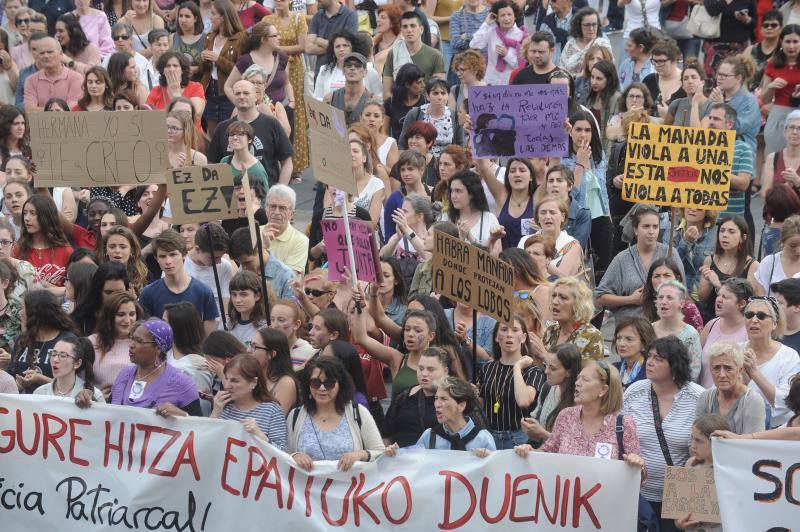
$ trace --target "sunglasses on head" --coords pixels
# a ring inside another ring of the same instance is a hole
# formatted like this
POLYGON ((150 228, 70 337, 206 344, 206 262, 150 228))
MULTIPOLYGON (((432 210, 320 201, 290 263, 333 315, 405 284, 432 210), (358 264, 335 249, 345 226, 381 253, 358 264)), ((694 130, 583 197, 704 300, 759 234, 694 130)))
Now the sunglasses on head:
POLYGON ((306 287, 304 291, 306 295, 315 297, 319 297, 328 293, 330 292, 322 290, 307 288, 306 287))
POLYGON ((332 378, 327 378, 329 379, 322 380, 318 378, 313 378, 309 380, 309 384, 312 389, 316 390, 324 386, 325 390, 330 390, 337 384, 337 380, 332 378))
POLYGON ((749 320, 755 317, 760 321, 763 321, 767 319, 772 319, 772 316, 768 313, 761 311, 744 311, 744 317, 749 320))

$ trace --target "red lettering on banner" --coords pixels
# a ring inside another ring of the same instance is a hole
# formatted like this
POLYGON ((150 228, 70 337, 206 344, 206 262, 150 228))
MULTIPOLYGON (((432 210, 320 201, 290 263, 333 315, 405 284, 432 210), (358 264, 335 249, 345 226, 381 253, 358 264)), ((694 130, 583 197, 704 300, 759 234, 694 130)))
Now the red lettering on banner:
POLYGON ((111 450, 116 450, 118 454, 118 458, 117 469, 122 469, 123 461, 123 448, 124 430, 125 424, 119 424, 119 437, 117 446, 110 442, 111 430, 111 422, 106 420, 105 425, 104 457, 103 464, 104 467, 108 467, 110 454, 111 450))
POLYGON ((476 503, 476 495, 474 489, 465 476, 455 471, 441 470, 438 475, 445 476, 445 493, 444 516, 443 522, 438 524, 439 528, 445 530, 452 530, 458 528, 467 522, 472 516, 474 512, 476 503), (451 483, 453 478, 461 482, 468 491, 470 499, 469 507, 461 517, 455 521, 451 521, 451 496, 452 488, 451 483))
POLYGON ((289 494, 287 500, 287 509, 290 510, 292 509, 294 501, 294 475, 296 471, 294 467, 290 467, 289 470, 288 480, 289 486, 289 494))
MULTIPOLYGON (((159 431, 159 427, 156 427, 144 424, 136 424, 135 426, 139 431, 144 431, 145 435, 140 450, 140 461, 139 472, 143 473, 145 469, 146 457, 151 435, 151 433, 159 431)), ((131 433, 131 447, 128 449, 130 454, 134 442, 133 437, 133 433, 131 433)))
POLYGON ((136 429, 136 425, 131 423, 130 427, 129 440, 128 450, 127 448, 128 463, 127 470, 131 472, 133 465, 133 451, 135 439, 136 429))
POLYGON ((362 508, 372 519, 376 524, 381 524, 379 519, 369 506, 365 505, 365 500, 372 494, 384 486, 384 482, 382 482, 373 488, 367 491, 362 494, 361 491, 365 484, 366 476, 360 472, 358 484, 353 495, 353 503, 354 523, 356 527, 360 526, 360 508, 362 508))
MULTIPOLYGON (((533 474, 527 474, 515 478, 512 485, 511 492, 511 508, 509 518, 512 522, 522 522, 533 521, 538 523, 538 497, 537 500, 537 506, 532 515, 528 516, 516 516, 517 497, 529 493, 530 489, 519 489, 519 484, 527 480, 537 479, 537 475, 533 474)), ((541 481, 538 481, 539 485, 537 491, 537 497, 542 494, 541 485, 541 481)), ((508 485, 505 490, 508 494, 508 485)))
POLYGON ((231 453, 231 446, 235 445, 238 447, 246 447, 246 442, 229 436, 226 443, 225 455, 221 475, 221 487, 226 491, 236 496, 242 495, 241 493, 227 483, 227 472, 229 463, 237 463, 238 459, 231 453))
POLYGON ((195 460, 193 443, 194 439, 194 432, 190 431, 178 452, 178 455, 170 470, 163 470, 156 467, 165 453, 182 434, 181 432, 166 428, 159 427, 158 430, 154 430, 153 432, 165 433, 170 435, 170 439, 164 447, 157 453, 155 458, 148 469, 148 473, 159 476, 176 477, 181 465, 186 464, 190 465, 196 481, 200 480, 199 472, 195 460))
MULTIPOLYGON (((0 432, 1 436, 8 437, 8 441, 7 445, 0 446, 0 453, 4 454, 10 452, 14 447, 14 431, 5 430, 5 431, 0 432)), ((9 413, 8 409, 0 406, 0 415, 5 415, 9 413)))
POLYGON ((282 484, 280 472, 277 463, 277 457, 272 457, 268 463, 262 467, 263 473, 255 496, 255 500, 258 501, 264 488, 270 488, 274 490, 277 502, 278 508, 283 509, 282 492, 282 484), (270 477, 273 472, 275 476, 275 482, 269 482, 270 477))
MULTIPOLYGON (((538 523, 538 518, 540 506, 544 509, 545 516, 549 520, 551 524, 555 524, 558 518, 559 501, 561 496, 561 488, 562 484, 560 475, 556 475, 555 489, 555 493, 552 506, 553 510, 552 514, 548 509, 542 484, 541 479, 539 479, 536 500, 535 514, 535 519, 538 523)), ((565 490, 563 494, 566 499, 568 494, 565 490)))
POLYGON ((65 461, 65 456, 61 447, 58 441, 67 431, 67 423, 55 415, 47 413, 42 413, 43 435, 42 455, 44 459, 48 459, 49 449, 51 445, 58 455, 60 461, 65 461), (51 431, 50 421, 56 422, 59 428, 55 431, 51 431))
POLYGON ((564 482, 563 495, 561 507, 561 518, 560 523, 562 527, 566 526, 567 520, 567 515, 569 498, 568 494, 569 494, 570 479, 565 479, 564 482))
POLYGON ((580 527, 580 521, 581 507, 585 508, 586 511, 595 528, 600 529, 601 527, 594 511, 588 500, 602 487, 600 483, 595 484, 590 490, 581 495, 581 481, 580 477, 576 477, 574 485, 573 502, 573 511, 572 526, 576 528, 580 527))
POLYGON ((77 429, 76 425, 90 426, 93 424, 88 420, 71 418, 69 421, 70 428, 69 457, 71 463, 86 467, 90 465, 88 461, 76 456, 75 451, 76 442, 84 441, 83 439, 77 435, 77 429))
POLYGON ((306 505, 305 514, 306 517, 310 517, 312 512, 311 504, 310 499, 310 493, 312 485, 314 481, 314 477, 310 475, 307 479, 305 488, 304 493, 306 505))
POLYGON ((350 484, 342 502, 342 512, 340 518, 334 521, 329 514, 326 494, 328 490, 333 483, 333 479, 327 479, 324 484, 320 494, 321 506, 323 516, 328 523, 333 526, 343 526, 347 521, 349 510, 349 505, 350 497, 357 483, 356 477, 351 477, 350 484))
POLYGON ((386 485, 381 498, 382 507, 387 520, 396 525, 404 523, 410 516, 413 508, 412 497, 409 483, 404 476, 394 478, 386 485), (390 514, 388 504, 388 494, 394 483, 400 483, 406 500, 406 511, 400 518, 396 519, 390 514))
MULTIPOLYGON (((511 474, 504 474, 504 499, 499 513, 493 517, 489 516, 486 506, 488 491, 489 493, 489 478, 484 476, 482 483, 480 505, 480 511, 483 518, 488 524, 494 524, 502 520, 505 516, 508 509, 510 500, 509 495, 511 483, 511 474)), ((516 479, 515 481, 515 488, 516 486, 516 479)))
POLYGON ((19 410, 16 411, 16 431, 4 431, 2 435, 9 435, 13 436, 16 432, 16 437, 17 445, 21 451, 27 455, 32 456, 37 453, 40 435, 40 419, 38 413, 33 413, 34 440, 29 448, 25 446, 23 438, 23 427, 22 412, 19 410))

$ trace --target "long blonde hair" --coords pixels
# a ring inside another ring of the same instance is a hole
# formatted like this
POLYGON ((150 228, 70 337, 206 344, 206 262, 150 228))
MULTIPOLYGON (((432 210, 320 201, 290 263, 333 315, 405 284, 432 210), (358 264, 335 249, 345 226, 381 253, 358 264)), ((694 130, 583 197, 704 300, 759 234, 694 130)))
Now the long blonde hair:
POLYGON ((183 166, 191 165, 192 157, 192 152, 198 145, 197 135, 191 113, 187 111, 173 110, 168 113, 167 117, 172 118, 179 121, 183 130, 183 139, 185 158, 183 166))

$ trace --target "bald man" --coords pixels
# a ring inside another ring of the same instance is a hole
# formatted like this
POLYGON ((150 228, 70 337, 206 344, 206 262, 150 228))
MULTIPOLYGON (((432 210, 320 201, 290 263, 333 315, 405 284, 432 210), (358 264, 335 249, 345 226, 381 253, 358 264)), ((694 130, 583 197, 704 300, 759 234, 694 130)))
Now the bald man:
POLYGON ((31 75, 25 80, 24 93, 24 104, 26 112, 43 110, 47 101, 53 98, 58 98, 67 102, 70 108, 74 106, 83 94, 82 86, 83 76, 63 64, 62 59, 62 50, 60 44, 52 36, 39 41, 37 63, 41 70, 31 75))
POLYGON ((277 119, 259 112, 256 103, 255 87, 250 81, 240 80, 233 85, 233 96, 232 101, 236 109, 236 116, 220 123, 214 131, 207 153, 209 162, 218 163, 225 156, 233 153, 229 146, 228 139, 228 128, 234 121, 242 121, 247 123, 253 128, 254 136, 251 142, 250 150, 261 163, 266 171, 270 187, 277 183, 288 184, 291 178, 293 167, 292 159, 293 151, 289 138, 277 119))

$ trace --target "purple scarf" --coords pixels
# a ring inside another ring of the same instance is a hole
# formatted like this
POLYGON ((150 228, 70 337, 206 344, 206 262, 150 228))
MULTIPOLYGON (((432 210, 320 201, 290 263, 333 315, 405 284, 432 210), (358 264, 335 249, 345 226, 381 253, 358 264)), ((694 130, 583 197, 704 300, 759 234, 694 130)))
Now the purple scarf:
MULTIPOLYGON (((501 29, 499 24, 495 24, 495 29, 497 37, 501 40, 504 46, 509 49, 513 48, 518 50, 527 33, 526 29, 522 27, 522 36, 519 41, 514 40, 508 37, 501 29)), ((505 72, 507 65, 503 57, 499 56, 498 55, 495 68, 497 72, 505 72)))

